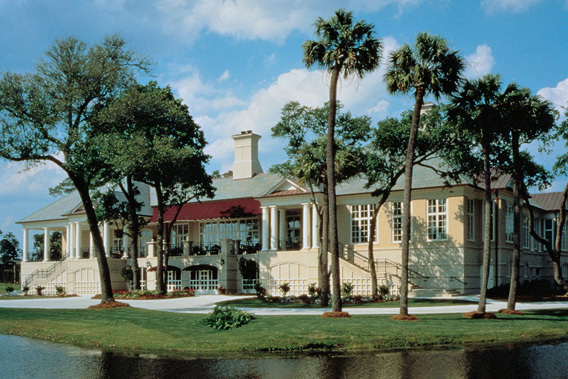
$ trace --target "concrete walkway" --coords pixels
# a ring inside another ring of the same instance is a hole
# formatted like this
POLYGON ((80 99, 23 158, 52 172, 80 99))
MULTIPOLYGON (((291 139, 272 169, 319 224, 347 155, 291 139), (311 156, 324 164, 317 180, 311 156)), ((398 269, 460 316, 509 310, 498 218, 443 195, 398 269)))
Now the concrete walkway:
MULTIPOLYGON (((153 300, 126 300, 120 299, 119 301, 127 303, 134 307, 152 310, 185 313, 198 313, 205 314, 211 312, 216 303, 228 300, 233 300, 252 297, 248 295, 238 296, 216 295, 200 295, 193 297, 153 300)), ((94 300, 89 297, 81 296, 77 297, 33 299, 0 300, 0 307, 7 308, 30 308, 53 309, 84 309, 92 305, 98 304, 100 300, 94 300)), ((409 307, 409 314, 423 314, 464 313, 477 310, 477 304, 473 303, 466 305, 438 306, 434 307, 409 307)), ((310 309, 255 308, 246 308, 246 310, 257 315, 320 315, 326 311, 330 311, 330 308, 310 309)), ((560 309, 568 309, 568 301, 517 303, 517 310, 560 309)), ((346 311, 353 315, 374 314, 398 314, 400 308, 345 308, 346 311)), ((494 301, 490 300, 487 304, 487 312, 496 312, 500 309, 506 308, 506 303, 501 301, 494 301)), ((479 301, 475 296, 452 298, 479 301)))

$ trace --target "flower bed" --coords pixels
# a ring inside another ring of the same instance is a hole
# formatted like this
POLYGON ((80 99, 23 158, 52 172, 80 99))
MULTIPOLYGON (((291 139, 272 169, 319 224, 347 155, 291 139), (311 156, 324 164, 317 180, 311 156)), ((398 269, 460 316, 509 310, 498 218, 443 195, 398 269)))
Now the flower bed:
MULTIPOLYGON (((188 297, 195 296, 195 291, 192 289, 188 289, 184 290, 176 290, 168 293, 164 295, 158 291, 143 290, 129 291, 113 291, 113 297, 116 299, 127 299, 140 300, 163 299, 169 298, 188 297)), ((100 299, 101 295, 94 295, 93 299, 100 299)))
MULTIPOLYGON (((278 296, 267 296, 263 298, 267 302, 285 304, 321 304, 321 299, 316 296, 303 295, 298 296, 286 296, 282 297, 278 296)), ((400 300, 399 296, 383 295, 379 295, 378 297, 366 296, 346 296, 342 297, 342 304, 356 304, 373 303, 400 300)))

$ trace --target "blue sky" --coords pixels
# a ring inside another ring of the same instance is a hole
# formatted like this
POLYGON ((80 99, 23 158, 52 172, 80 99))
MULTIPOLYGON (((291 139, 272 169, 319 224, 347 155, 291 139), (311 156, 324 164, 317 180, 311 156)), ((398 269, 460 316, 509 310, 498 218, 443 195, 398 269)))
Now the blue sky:
MULTIPOLYGON (((282 106, 291 99, 310 106, 321 106, 328 97, 327 74, 314 70, 306 70, 302 63, 302 42, 314 38, 313 23, 317 17, 329 18, 335 9, 343 7, 354 12, 356 18, 373 23, 378 37, 382 39, 385 57, 403 43, 411 43, 418 32, 425 31, 442 36, 467 59, 467 78, 474 78, 489 73, 501 73, 505 84, 514 81, 553 102, 558 109, 568 103, 568 35, 567 30, 568 0, 352 0, 348 1, 326 0, 270 0, 213 0, 201 1, 179 0, 144 1, 134 0, 99 0, 87 1, 65 0, 0 0, 0 72, 32 72, 37 61, 56 39, 72 35, 89 43, 100 41, 105 34, 119 33, 128 41, 130 47, 154 59, 153 77, 141 77, 140 81, 157 80, 161 86, 169 85, 189 107, 191 113, 203 129, 209 144, 206 150, 213 158, 208 171, 231 169, 233 154, 232 135, 248 129, 260 134, 260 160, 265 171, 283 158, 282 142, 270 138, 270 128, 278 122, 282 106)), ((55 200, 47 190, 63 180, 63 173, 54 166, 40 166, 22 172, 22 166, 0 162, 0 230, 14 233, 21 239, 21 228, 13 223, 55 200)), ((387 95, 382 78, 386 67, 383 63, 380 68, 363 79, 341 81, 339 97, 346 109, 357 115, 369 115, 376 122, 412 107, 413 98, 387 95)), ((540 154, 537 159, 550 168, 555 157, 540 154)), ((560 191, 566 182, 566 178, 558 178, 549 190, 560 191)))

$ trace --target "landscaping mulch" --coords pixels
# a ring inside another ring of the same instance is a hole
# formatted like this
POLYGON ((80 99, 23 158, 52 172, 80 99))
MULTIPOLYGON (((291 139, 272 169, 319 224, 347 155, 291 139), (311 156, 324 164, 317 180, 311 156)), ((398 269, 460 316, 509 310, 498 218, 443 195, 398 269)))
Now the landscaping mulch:
POLYGON ((505 314, 518 315, 523 315, 525 314, 521 311, 515 310, 502 309, 497 312, 499 313, 505 314))
POLYGON ((473 312, 468 312, 463 315, 465 318, 472 319, 497 319, 496 315, 494 313, 488 312, 483 312, 471 311, 473 312))
POLYGON ((416 316, 412 315, 394 315, 390 318, 393 320, 398 321, 419 321, 419 320, 416 316))
POLYGON ((89 306, 89 309, 111 309, 125 307, 130 307, 130 305, 126 303, 115 301, 108 301, 110 302, 105 302, 95 305, 89 306))
POLYGON ((322 314, 322 318, 348 318, 352 316, 347 312, 325 312, 322 314))

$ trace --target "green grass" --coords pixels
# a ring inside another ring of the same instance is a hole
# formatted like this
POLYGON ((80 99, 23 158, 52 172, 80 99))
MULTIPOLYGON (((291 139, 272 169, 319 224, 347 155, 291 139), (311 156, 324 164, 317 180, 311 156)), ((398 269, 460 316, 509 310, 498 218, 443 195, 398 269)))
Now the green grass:
MULTIPOLYGON (((231 300, 219 303, 225 305, 233 305, 240 308, 304 308, 321 309, 321 306, 317 304, 305 304, 301 303, 287 304, 269 302, 255 298, 245 298, 247 299, 231 300)), ((476 304, 478 303, 459 299, 409 299, 409 306, 414 307, 427 307, 476 304)), ((387 301, 389 302, 350 304, 343 304, 343 308, 400 308, 400 301, 387 301)))
POLYGON ((87 347, 95 347, 110 351, 191 357, 209 357, 270 352, 367 352, 406 347, 480 344, 494 344, 533 341, 543 339, 567 338, 568 328, 568 310, 560 310, 529 312, 522 316, 500 315, 498 320, 469 320, 458 314, 434 315, 421 315, 418 322, 393 321, 386 315, 355 315, 350 318, 336 319, 325 319, 318 316, 259 316, 249 324, 233 330, 221 331, 205 326, 203 322, 206 315, 169 313, 132 308, 89 310, 57 310, 0 308, 0 333, 18 335, 87 347))
POLYGON ((0 294, 5 294, 6 292, 6 287, 11 286, 9 287, 13 287, 15 291, 21 290, 20 289, 20 284, 6 283, 0 282, 0 294))

